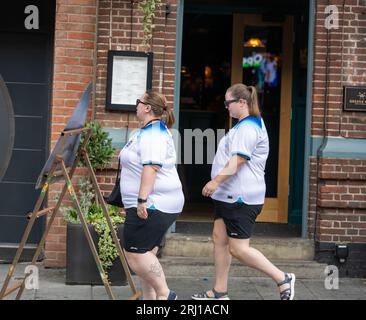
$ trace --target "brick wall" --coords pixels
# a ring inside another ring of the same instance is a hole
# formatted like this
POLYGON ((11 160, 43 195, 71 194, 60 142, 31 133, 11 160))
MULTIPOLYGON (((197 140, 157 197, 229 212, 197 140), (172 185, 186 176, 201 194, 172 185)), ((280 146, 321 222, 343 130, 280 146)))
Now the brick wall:
POLYGON ((363 85, 366 81, 366 3, 362 0, 330 0, 328 5, 328 0, 317 1, 316 16, 316 25, 314 38, 315 42, 314 49, 313 102, 312 119, 312 135, 317 136, 323 135, 323 126, 324 112, 326 112, 326 134, 329 136, 337 136, 353 138, 366 138, 366 113, 345 112, 342 110, 343 86, 350 86, 363 85), (325 14, 325 9, 329 4, 334 5, 338 8, 339 16, 338 29, 326 29, 325 22, 329 14, 325 14), (327 50, 329 50, 328 85, 326 85, 326 62, 327 50), (329 35, 329 39, 327 42, 327 30, 329 35), (326 96, 326 86, 328 91, 326 96), (343 8, 343 1, 345 4, 343 8))
MULTIPOLYGON (((51 141, 51 151, 78 101, 87 83, 94 79, 94 71, 96 76, 96 86, 95 105, 91 106, 88 118, 93 117, 106 128, 137 128, 138 124, 134 113, 112 112, 105 111, 105 100, 107 69, 107 58, 108 50, 122 50, 145 51, 141 44, 143 35, 141 23, 142 15, 138 8, 138 1, 122 0, 118 1, 104 0, 99 0, 99 10, 97 15, 96 0, 57 0, 55 44, 53 89, 52 112, 51 141), (94 54, 97 54, 96 67, 94 68, 94 54), (94 41, 97 32, 97 46, 94 41)), ((156 14, 151 50, 154 54, 153 61, 153 89, 158 90, 165 94, 169 103, 173 105, 174 93, 176 18, 176 1, 170 1, 171 11, 165 20, 165 6, 161 7, 156 14)), ((45 255, 45 266, 50 267, 64 267, 66 263, 66 224, 59 215, 55 221, 46 242, 45 255)), ((106 169, 96 174, 102 192, 108 193, 113 189, 117 164, 116 156, 110 166, 106 169)), ((54 197, 60 192, 61 184, 54 184, 50 190, 49 195, 49 201, 50 205, 54 204, 54 197)), ((80 169, 74 179, 74 182, 84 173, 80 169)), ((70 200, 66 199, 64 205, 71 204, 70 200)), ((120 150, 115 150, 117 155, 120 150)))
MULTIPOLYGON (((366 138, 366 113, 358 112, 343 112, 343 86, 349 86, 364 85, 366 77, 366 2, 361 0, 333 0, 329 1, 321 0, 316 3, 316 26, 314 52, 314 58, 312 120, 312 136, 321 136, 351 138, 366 138), (329 39, 327 43, 327 30, 325 26, 325 20, 328 15, 323 12, 328 4, 337 6, 339 14, 339 29, 328 29, 329 39), (328 81, 326 84, 326 56, 327 44, 329 52, 328 81), (326 98, 326 87, 328 92, 326 98)), ((366 243, 366 161, 354 159, 335 159, 323 158, 317 164, 317 159, 313 157, 310 162, 308 234, 312 239, 316 231, 316 241, 327 242, 366 243)))
MULTIPOLYGON (((141 46, 142 36, 142 15, 138 8, 138 2, 124 1, 114 1, 111 6, 111 0, 100 0, 98 43, 97 79, 96 106, 96 120, 100 121, 104 127, 115 128, 127 127, 127 113, 105 111, 105 102, 107 67, 107 58, 108 50, 144 51, 145 49, 141 46), (132 15, 132 36, 131 33, 131 13, 132 15)), ((156 16, 154 21, 155 27, 151 44, 151 50, 153 54, 153 88, 160 91, 166 95, 169 104, 172 105, 174 97, 175 52, 176 26, 176 5, 175 1, 170 1, 171 5, 171 11, 165 22, 165 7, 161 7, 157 11, 156 16)), ((132 112, 129 117, 129 127, 134 128, 139 127, 135 116, 132 112)))
MULTIPOLYGON (((344 36, 343 40, 345 45, 343 51, 343 72, 342 81, 347 85, 364 85, 366 82, 366 2, 362 0, 350 1, 349 5, 345 8, 345 13, 344 17, 346 21, 344 29, 344 36)), ((340 120, 340 135, 344 137, 355 138, 366 138, 366 113, 342 112, 340 120)))
MULTIPOLYGON (((96 0, 57 0, 56 7, 56 15, 55 38, 54 61, 53 92, 51 114, 52 112, 51 125, 51 139, 50 151, 53 148, 61 132, 65 126, 88 83, 93 79, 94 43, 96 28, 96 0)), ((45 252, 45 266, 50 267, 64 267, 66 262, 66 226, 59 214, 55 220, 46 239, 45 252)), ((55 205, 55 196, 59 194, 61 188, 61 184, 54 184, 50 186, 49 199, 49 206, 55 205)), ((83 170, 79 170, 74 182, 83 174, 83 170)), ((65 204, 70 203, 66 199, 65 204)), ((90 107, 89 118, 91 113, 90 107)))
MULTIPOLYGON (((321 180, 319 187, 318 197, 314 197, 314 193, 311 194, 313 202, 316 201, 318 208, 318 218, 317 222, 318 230, 317 238, 319 241, 336 242, 366 242, 366 160, 330 159, 321 159, 319 169, 319 176, 321 180)), ((313 191, 316 191, 316 184, 312 183, 313 191)), ((311 227, 315 228, 313 222, 311 227)), ((315 175, 317 170, 313 170, 315 175)), ((315 165, 311 168, 315 169, 315 165)))
MULTIPOLYGON (((143 36, 142 29, 142 14, 138 8, 138 1, 114 1, 111 6, 111 0, 100 0, 98 32, 97 57, 97 76, 95 120, 101 123, 103 127, 119 129, 122 128, 130 129, 140 127, 134 112, 128 112, 105 111, 106 92, 107 70, 107 62, 108 50, 139 51, 144 52, 145 48, 141 44, 143 36), (132 27, 131 24, 131 14, 132 16, 132 27)), ((176 1, 170 1, 170 13, 166 16, 165 6, 161 6, 157 11, 154 21, 155 28, 153 32, 153 37, 150 51, 153 52, 153 89, 162 92, 167 98, 169 104, 173 107, 174 93, 175 60, 176 22, 176 1)), ((115 178, 117 163, 116 156, 110 167, 97 174, 98 181, 101 189, 107 193, 113 189, 115 178)), ((121 151, 118 148, 116 155, 121 151)))

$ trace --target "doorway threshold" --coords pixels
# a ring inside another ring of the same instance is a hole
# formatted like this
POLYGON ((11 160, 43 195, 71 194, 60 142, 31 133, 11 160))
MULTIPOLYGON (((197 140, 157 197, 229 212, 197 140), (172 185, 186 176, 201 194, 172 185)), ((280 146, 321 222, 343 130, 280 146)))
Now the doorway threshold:
MULTIPOLYGON (((301 237, 301 225, 282 224, 276 223, 267 223, 259 222, 255 225, 253 233, 253 237, 258 237, 265 238, 269 237, 278 238, 292 238, 301 237)), ((195 235, 207 236, 211 236, 213 227, 213 216, 211 216, 211 221, 187 220, 176 220, 176 233, 195 235)))
MULTIPOLYGON (((188 202, 184 207, 182 214, 178 218, 176 222, 175 233, 206 236, 211 236, 215 217, 214 210, 212 202, 188 202)), ((265 238, 269 237, 276 238, 294 238, 301 237, 301 224, 295 224, 277 223, 269 222, 256 222, 253 233, 253 237, 258 237, 265 238)))

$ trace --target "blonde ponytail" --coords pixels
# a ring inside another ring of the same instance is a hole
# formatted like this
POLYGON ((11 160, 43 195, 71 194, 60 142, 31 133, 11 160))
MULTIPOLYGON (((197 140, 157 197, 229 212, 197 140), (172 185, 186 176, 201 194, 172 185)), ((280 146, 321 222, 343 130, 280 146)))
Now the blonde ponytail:
POLYGON ((175 121, 175 117, 172 108, 171 108, 167 105, 167 101, 165 96, 160 93, 154 91, 148 90, 145 94, 145 103, 146 103, 150 105, 154 116, 159 117, 164 121, 166 125, 169 129, 174 125, 175 121))
POLYGON ((258 102, 257 92, 255 87, 253 86, 247 86, 243 84, 240 83, 232 85, 230 88, 228 88, 227 92, 230 92, 234 99, 243 99, 247 101, 250 116, 258 117, 261 115, 258 102))
POLYGON ((165 108, 163 112, 162 118, 166 125, 169 129, 172 128, 175 122, 175 117, 171 107, 165 106, 165 108))
POLYGON ((249 111, 250 115, 257 117, 261 116, 260 115, 260 111, 258 101, 258 97, 256 89, 254 86, 249 86, 248 88, 251 94, 251 104, 249 107, 249 111))

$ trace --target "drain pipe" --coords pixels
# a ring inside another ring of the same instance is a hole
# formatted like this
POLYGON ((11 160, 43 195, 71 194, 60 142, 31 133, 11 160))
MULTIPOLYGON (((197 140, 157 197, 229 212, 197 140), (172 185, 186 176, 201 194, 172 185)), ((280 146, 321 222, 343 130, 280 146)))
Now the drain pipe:
MULTIPOLYGON (((317 190, 315 208, 314 224, 313 233, 314 231, 313 238, 315 243, 316 239, 316 233, 318 218, 318 198, 320 191, 320 180, 319 176, 320 166, 320 158, 322 157, 325 146, 326 147, 328 140, 326 129, 327 129, 328 102, 329 77, 330 50, 329 47, 329 28, 326 28, 326 49, 325 82, 324 105, 323 129, 322 143, 317 150, 316 176, 317 182, 317 190)), ((330 1, 328 0, 328 6, 330 5, 330 1)))
MULTIPOLYGON (((175 120, 176 120, 174 126, 175 132, 178 132, 179 128, 180 95, 181 73, 181 64, 182 48, 183 28, 184 6, 184 0, 177 1, 176 24, 176 48, 175 71, 174 94, 174 101, 173 101, 175 120)), ((178 163, 180 163, 181 152, 180 151, 181 146, 177 135, 173 135, 174 143, 177 148, 178 152, 177 157, 178 155, 178 163)), ((171 233, 176 233, 176 222, 174 222, 170 228, 168 232, 171 233)))
POLYGON ((311 129, 312 107, 312 94, 313 70, 314 48, 315 17, 315 0, 309 0, 309 16, 308 39, 308 54, 307 63, 308 67, 307 72, 307 81, 306 104, 305 136, 304 161, 304 170, 303 193, 302 216, 302 227, 301 238, 307 238, 308 226, 308 213, 309 205, 308 207, 309 195, 309 181, 310 175, 309 173, 310 169, 311 143, 311 129))

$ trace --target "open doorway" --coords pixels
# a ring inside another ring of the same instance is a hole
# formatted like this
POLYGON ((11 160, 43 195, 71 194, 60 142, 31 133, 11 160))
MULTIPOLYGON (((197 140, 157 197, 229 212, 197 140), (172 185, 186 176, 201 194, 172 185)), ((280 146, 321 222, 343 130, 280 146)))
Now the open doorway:
MULTIPOLYGON (((232 15, 194 14, 184 14, 181 80, 180 113, 179 129, 182 139, 181 144, 184 145, 185 140, 184 130, 193 130, 198 129, 204 131, 211 128, 217 140, 217 129, 228 129, 228 115, 223 103, 226 90, 230 85, 231 81, 232 15)), ((186 202, 183 218, 205 219, 212 215, 212 206, 211 199, 202 197, 201 191, 204 185, 210 180, 211 164, 207 154, 207 139, 200 140, 192 138, 192 164, 189 160, 179 165, 178 169, 183 186, 186 202), (196 145, 202 143, 200 147, 203 152, 203 164, 195 162, 196 156, 195 151, 196 145)), ((182 148, 182 160, 188 157, 184 153, 184 148, 182 148)))
MULTIPOLYGON (((303 155, 305 119, 305 101, 307 65, 308 1, 302 0, 295 4, 288 0, 281 0, 275 4, 270 1, 263 1, 260 5, 254 1, 249 1, 244 4, 217 0, 210 2, 185 0, 183 32, 179 129, 184 143, 184 129, 199 130, 213 129, 216 133, 220 129, 228 130, 235 122, 229 119, 223 104, 225 92, 230 85, 240 82, 257 87, 263 117, 270 135, 270 156, 267 162, 266 173, 267 192, 264 210, 258 218, 259 222, 282 224, 296 224, 300 226, 302 213, 303 155)), ((202 188, 210 178, 211 164, 190 164, 184 163, 178 167, 186 198, 186 205, 181 218, 191 221, 213 221, 212 202, 201 195, 202 188)), ((192 148, 196 149, 194 143, 202 143, 202 149, 206 150, 207 140, 193 142, 192 148)), ((221 137, 216 134, 216 144, 221 137)))

